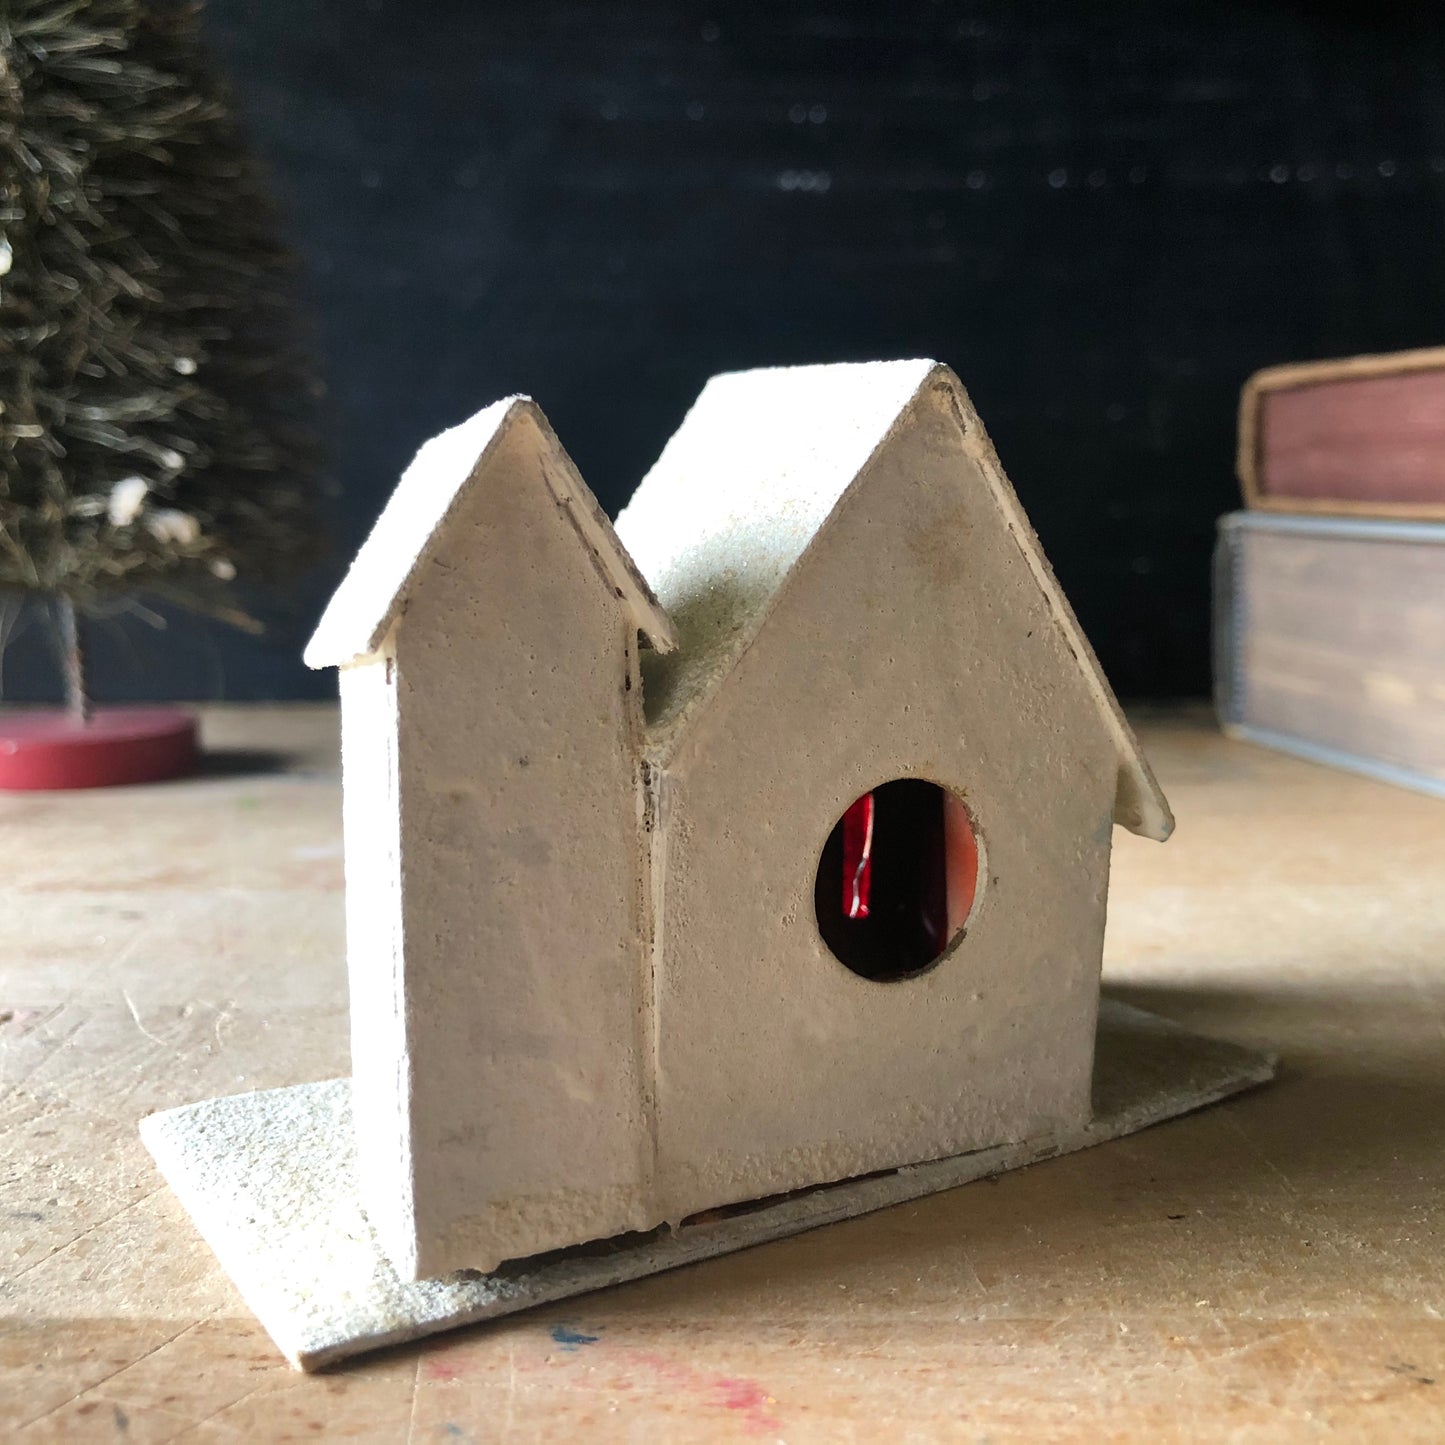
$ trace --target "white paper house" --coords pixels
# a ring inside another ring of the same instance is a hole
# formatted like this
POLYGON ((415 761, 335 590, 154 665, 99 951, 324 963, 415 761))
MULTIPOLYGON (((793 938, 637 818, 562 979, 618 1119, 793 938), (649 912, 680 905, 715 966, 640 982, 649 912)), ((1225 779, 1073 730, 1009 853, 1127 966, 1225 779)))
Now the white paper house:
POLYGON ((361 1199, 382 1246, 403 1278, 422 1278, 636 1230, 745 1200, 1011 1141, 1074 1133, 1087 1121, 1112 825, 1163 840, 1172 817, 958 380, 946 367, 921 361, 755 371, 714 378, 612 529, 533 402, 504 400, 422 448, 340 588, 306 654, 311 666, 341 666, 348 947, 361 1199), (941 798, 938 828, 907 813, 890 843, 942 859, 929 898, 942 956, 858 965, 825 915, 860 855, 858 799, 941 798))

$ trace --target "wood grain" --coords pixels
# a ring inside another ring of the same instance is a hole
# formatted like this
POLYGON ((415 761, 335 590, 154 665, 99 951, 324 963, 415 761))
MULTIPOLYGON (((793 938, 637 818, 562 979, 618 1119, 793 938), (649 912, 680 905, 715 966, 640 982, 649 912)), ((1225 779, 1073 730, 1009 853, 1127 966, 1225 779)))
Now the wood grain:
POLYGON ((204 719, 211 743, 287 753, 287 766, 251 773, 234 753, 218 773, 188 782, 105 794, 0 798, 8 931, 0 981, 0 1178, 0 1434, 22 1440, 777 1440, 1147 1440, 1440 1439, 1445 1432, 1445 1252, 1442 1245, 1445 989, 1437 875, 1445 839, 1445 807, 1434 801, 1219 739, 1200 713, 1135 718, 1184 825, 1167 848, 1118 833, 1106 972, 1113 994, 1205 1031, 1284 1053, 1281 1081, 1229 1105, 1089 1152, 784 1242, 305 1379, 282 1363, 153 1171, 134 1127, 140 1114, 211 1094, 323 1078, 347 1067, 334 716, 328 709, 213 710, 204 719))

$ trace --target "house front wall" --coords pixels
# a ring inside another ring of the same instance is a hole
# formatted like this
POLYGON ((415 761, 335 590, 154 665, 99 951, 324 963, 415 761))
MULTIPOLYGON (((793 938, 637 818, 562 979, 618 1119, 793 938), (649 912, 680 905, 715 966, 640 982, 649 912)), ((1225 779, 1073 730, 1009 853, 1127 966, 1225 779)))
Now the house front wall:
POLYGON ((943 393, 926 393, 785 585, 773 615, 655 780, 662 852, 655 862, 658 921, 655 1022, 658 1186, 668 1216, 1072 1127, 1087 1118, 1118 753, 1081 671, 975 463, 961 450, 959 424, 943 393), (933 779, 965 800, 984 846, 978 898, 963 938, 926 974, 884 983, 857 976, 836 960, 818 935, 813 898, 819 854, 836 821, 854 798, 894 777, 933 779))
MULTIPOLYGON (((406 1094, 406 1149, 376 1148, 406 1167, 392 1183, 414 1210, 414 1258, 398 1263, 416 1278, 475 1267, 645 1225, 651 1157, 640 1043, 647 1030, 642 975, 644 871, 639 813, 635 625, 537 471, 545 464, 534 424, 520 420, 469 488, 412 588, 396 632, 395 669, 406 1060, 399 1088, 406 1094)), ((358 1077, 374 1065, 358 1056, 358 1077)))

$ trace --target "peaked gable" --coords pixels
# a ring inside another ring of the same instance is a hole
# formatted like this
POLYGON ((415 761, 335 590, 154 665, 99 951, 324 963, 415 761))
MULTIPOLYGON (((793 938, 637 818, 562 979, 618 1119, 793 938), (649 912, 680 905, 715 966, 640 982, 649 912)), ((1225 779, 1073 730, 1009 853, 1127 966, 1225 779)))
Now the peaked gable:
POLYGON ((1019 548, 1116 744, 1119 762, 1114 821, 1134 832, 1162 840, 1173 830, 1171 810, 1064 596, 960 381, 949 368, 931 360, 760 369, 712 378, 618 520, 616 529, 678 627, 679 651, 648 669, 645 693, 651 748, 665 757, 766 624, 785 582, 881 446, 903 425, 926 392, 945 394, 960 427, 959 446, 976 462, 1010 535, 1019 548))
POLYGON ((330 602, 303 656, 311 669, 343 665, 377 651, 405 605, 410 588, 466 489, 480 477, 504 435, 517 425, 530 423, 535 431, 539 476, 565 513, 608 584, 631 611, 637 627, 659 651, 668 651, 677 643, 673 624, 624 548, 596 500, 555 435, 540 408, 529 397, 515 396, 500 400, 424 444, 402 478, 330 602))

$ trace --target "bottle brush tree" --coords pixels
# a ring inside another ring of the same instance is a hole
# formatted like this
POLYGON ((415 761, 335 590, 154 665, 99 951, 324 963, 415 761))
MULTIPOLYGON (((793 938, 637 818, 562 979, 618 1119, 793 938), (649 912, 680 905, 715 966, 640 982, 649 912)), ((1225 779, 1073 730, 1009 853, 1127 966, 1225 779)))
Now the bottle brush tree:
POLYGON ((0 586, 11 602, 43 599, 62 639, 69 705, 86 713, 84 617, 115 607, 118 597, 146 593, 250 627, 242 593, 282 580, 310 559, 317 538, 312 413, 315 395, 293 301, 293 265, 279 242, 276 214, 203 50, 196 6, 187 0, 0 0, 0 586))

